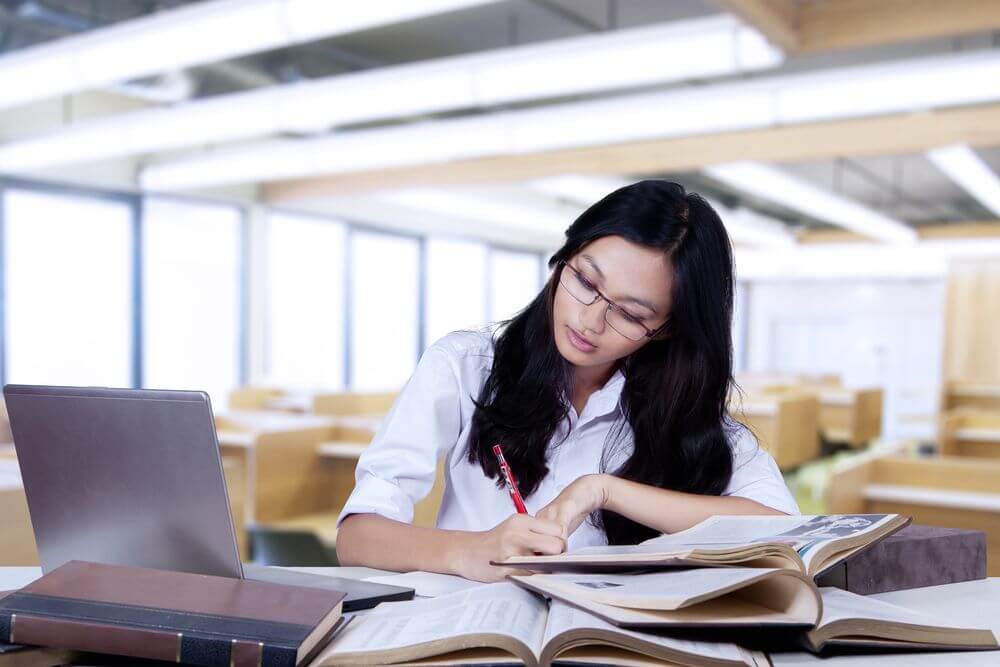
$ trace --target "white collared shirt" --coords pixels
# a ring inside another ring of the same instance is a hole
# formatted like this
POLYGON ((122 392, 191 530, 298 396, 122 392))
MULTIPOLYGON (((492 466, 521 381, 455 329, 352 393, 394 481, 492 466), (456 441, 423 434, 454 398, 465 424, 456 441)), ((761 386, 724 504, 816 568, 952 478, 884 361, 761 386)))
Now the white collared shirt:
MULTIPOLYGON (((356 485, 337 522, 354 513, 374 513, 402 522, 412 522, 414 505, 426 496, 434 483, 438 459, 445 458, 445 489, 437 520, 437 528, 459 530, 489 530, 514 512, 509 493, 483 474, 480 465, 468 462, 467 447, 475 403, 490 372, 494 355, 492 333, 486 329, 478 332, 455 332, 444 337, 425 350, 417 367, 361 457, 356 468, 356 485)), ((579 476, 603 471, 601 465, 609 430, 621 419, 620 396, 625 379, 619 370, 597 391, 590 396, 580 416, 569 405, 570 424, 561 423, 550 442, 547 462, 550 472, 525 502, 528 512, 534 515, 579 476)), ((798 514, 797 506, 772 458, 744 428, 733 435, 734 467, 731 480, 723 495, 743 496, 785 513, 798 514)), ((569 549, 608 543, 603 532, 586 520, 568 539, 569 549)), ((615 470, 634 448, 631 428, 625 423, 621 438, 609 453, 607 470, 615 470)))

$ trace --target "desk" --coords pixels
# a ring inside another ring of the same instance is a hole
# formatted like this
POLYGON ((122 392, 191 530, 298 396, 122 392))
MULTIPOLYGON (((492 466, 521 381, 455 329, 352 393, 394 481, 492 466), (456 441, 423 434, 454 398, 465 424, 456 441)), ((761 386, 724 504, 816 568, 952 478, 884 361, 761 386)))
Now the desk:
MULTIPOLYGON (((935 616, 979 627, 987 626, 1000 638, 1000 577, 983 580, 878 594, 873 598, 907 607, 935 616)), ((910 653, 842 656, 822 659, 804 652, 772 653, 771 658, 775 667, 784 666, 828 664, 851 666, 868 666, 887 667, 916 665, 924 666, 961 663, 963 667, 996 666, 1000 661, 1000 652, 966 652, 910 653)), ((11 590, 25 585, 41 574, 36 567, 0 567, 0 590, 11 590)), ((343 567, 339 568, 292 568, 300 571, 361 579, 386 573, 368 568, 343 567)))

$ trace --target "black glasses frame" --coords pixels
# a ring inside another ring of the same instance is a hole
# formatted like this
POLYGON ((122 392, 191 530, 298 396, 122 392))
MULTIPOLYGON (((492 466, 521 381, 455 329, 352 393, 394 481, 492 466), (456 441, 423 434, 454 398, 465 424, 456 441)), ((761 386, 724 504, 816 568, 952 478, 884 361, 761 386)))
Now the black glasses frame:
MULTIPOLYGON (((595 292, 595 298, 588 303, 582 300, 567 287, 562 282, 562 269, 567 268, 571 270, 576 277, 586 279, 581 272, 564 260, 560 260, 558 264, 560 271, 559 282, 573 298, 582 304, 588 306, 592 305, 601 299, 609 306, 605 311, 605 320, 610 327, 618 333, 629 340, 637 341, 642 339, 633 339, 623 333, 614 327, 607 319, 608 312, 612 310, 627 315, 623 308, 607 297, 595 286, 588 288, 595 292)), ((634 322, 646 331, 644 338, 650 338, 658 334, 666 327, 670 320, 669 315, 666 321, 661 325, 655 329, 650 329, 640 322, 634 322)))

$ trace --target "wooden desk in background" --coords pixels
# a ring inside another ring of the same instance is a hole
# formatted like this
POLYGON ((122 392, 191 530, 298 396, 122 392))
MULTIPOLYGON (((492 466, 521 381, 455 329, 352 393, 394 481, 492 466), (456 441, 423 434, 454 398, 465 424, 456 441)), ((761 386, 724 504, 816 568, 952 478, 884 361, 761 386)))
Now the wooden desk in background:
POLYGON ((967 456, 989 458, 1000 458, 1000 410, 995 411, 975 408, 959 408, 946 413, 941 418, 939 430, 940 451, 942 455, 967 456))
POLYGON ((965 457, 944 457, 910 458, 899 456, 887 456, 851 461, 834 467, 828 484, 826 501, 828 513, 896 513, 912 516, 915 523, 937 526, 981 530, 987 534, 988 571, 991 576, 1000 575, 1000 461, 965 457))
POLYGON ((760 443, 772 456, 781 470, 788 470, 819 457, 818 399, 813 395, 789 393, 748 398, 742 405, 731 405, 732 416, 747 425, 758 439, 760 443))
POLYGON ((959 408, 973 408, 1000 411, 1000 385, 992 384, 952 381, 945 385, 942 401, 942 411, 949 411, 959 408))
POLYGON ((326 417, 254 412, 233 412, 217 417, 220 451, 225 456, 241 462, 245 481, 244 506, 244 525, 257 522, 267 522, 334 508, 330 493, 332 482, 330 474, 317 464, 315 449, 319 443, 330 439, 334 433, 334 422, 326 417))

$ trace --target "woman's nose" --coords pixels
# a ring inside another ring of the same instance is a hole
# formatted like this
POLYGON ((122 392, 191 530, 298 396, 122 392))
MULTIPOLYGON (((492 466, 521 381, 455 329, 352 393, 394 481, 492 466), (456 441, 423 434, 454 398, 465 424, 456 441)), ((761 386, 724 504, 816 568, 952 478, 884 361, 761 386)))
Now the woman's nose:
POLYGON ((603 332, 605 323, 605 313, 608 305, 599 297, 596 301, 588 306, 584 306, 580 319, 584 328, 599 334, 603 332))

